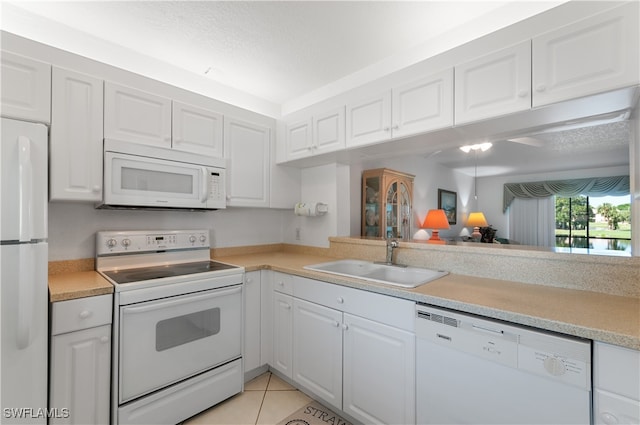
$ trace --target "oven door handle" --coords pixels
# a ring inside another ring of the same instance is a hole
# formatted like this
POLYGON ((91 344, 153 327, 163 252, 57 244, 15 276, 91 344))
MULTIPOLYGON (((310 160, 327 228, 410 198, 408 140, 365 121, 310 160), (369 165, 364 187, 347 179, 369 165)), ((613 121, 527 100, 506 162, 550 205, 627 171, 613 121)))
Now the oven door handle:
POLYGON ((208 294, 197 293, 169 299, 162 301, 154 301, 136 306, 127 306, 123 308, 127 315, 132 314, 141 314, 172 307, 177 307, 182 305, 221 297, 239 293, 243 290, 241 286, 227 289, 220 289, 208 294))

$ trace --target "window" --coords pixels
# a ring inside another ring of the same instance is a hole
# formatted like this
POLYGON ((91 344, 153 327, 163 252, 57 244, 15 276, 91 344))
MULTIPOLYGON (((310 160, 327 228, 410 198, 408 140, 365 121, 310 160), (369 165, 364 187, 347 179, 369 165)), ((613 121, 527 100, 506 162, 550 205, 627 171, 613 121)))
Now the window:
POLYGON ((557 247, 582 248, 598 251, 619 251, 630 252, 631 248, 630 200, 629 196, 615 196, 593 197, 580 195, 575 197, 564 197, 556 196, 555 201, 555 238, 557 247))

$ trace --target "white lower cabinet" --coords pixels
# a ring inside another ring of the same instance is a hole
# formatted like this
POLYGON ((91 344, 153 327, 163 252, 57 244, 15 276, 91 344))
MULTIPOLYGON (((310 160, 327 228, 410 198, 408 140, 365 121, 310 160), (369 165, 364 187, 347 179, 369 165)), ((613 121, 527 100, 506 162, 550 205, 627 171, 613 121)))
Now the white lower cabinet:
POLYGON ((356 420, 370 424, 415 424, 415 338, 413 317, 415 306, 413 302, 370 292, 295 276, 276 274, 281 276, 274 279, 273 316, 273 368, 291 378, 293 382, 312 394, 328 406, 342 411, 356 420))
POLYGON ((245 313, 244 322, 244 343, 243 360, 244 372, 250 371, 257 368, 262 365, 261 360, 261 271, 253 271, 245 273, 244 298, 244 309, 245 313))
POLYGON ((640 424, 640 351, 603 343, 595 341, 594 346, 594 386, 593 401, 594 411, 593 420, 594 424, 610 425, 615 424, 640 424))
POLYGON ((342 409, 342 402, 342 312, 313 303, 298 299, 294 299, 293 324, 293 380, 319 396, 333 407, 342 409))
POLYGON ((408 424, 415 423, 415 334, 413 333, 345 313, 344 318, 344 330, 343 351, 344 355, 343 376, 343 411, 364 423, 377 424, 408 424))
POLYGON ((49 424, 108 424, 110 416, 109 412, 111 369, 111 315, 112 295, 103 295, 67 301, 57 302, 52 305, 52 331, 50 361, 50 388, 49 407, 57 410, 57 415, 49 420, 49 424))
POLYGON ((293 298, 289 295, 274 291, 273 296, 273 326, 272 345, 273 349, 272 362, 272 367, 288 378, 292 378, 292 350, 293 344, 292 340, 293 320, 293 298))

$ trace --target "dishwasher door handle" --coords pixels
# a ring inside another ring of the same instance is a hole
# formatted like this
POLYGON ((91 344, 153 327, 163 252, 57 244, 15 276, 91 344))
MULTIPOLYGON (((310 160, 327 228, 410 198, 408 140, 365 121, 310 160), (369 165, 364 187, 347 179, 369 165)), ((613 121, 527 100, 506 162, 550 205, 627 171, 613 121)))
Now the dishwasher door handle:
POLYGON ((472 329, 475 330, 483 332, 487 332, 496 335, 500 336, 504 335, 504 331, 498 329, 494 329, 487 327, 481 326, 474 324, 472 324, 472 329))

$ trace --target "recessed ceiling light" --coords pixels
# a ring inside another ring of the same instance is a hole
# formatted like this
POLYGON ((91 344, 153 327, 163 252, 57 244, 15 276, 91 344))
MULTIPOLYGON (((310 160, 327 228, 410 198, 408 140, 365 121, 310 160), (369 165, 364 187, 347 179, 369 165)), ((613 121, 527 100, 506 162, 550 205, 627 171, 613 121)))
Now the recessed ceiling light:
POLYGON ((469 145, 461 146, 459 149, 466 153, 468 153, 472 150, 476 151, 479 150, 484 152, 485 151, 492 147, 492 143, 486 142, 484 143, 469 145))

